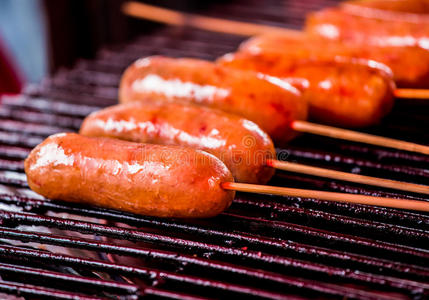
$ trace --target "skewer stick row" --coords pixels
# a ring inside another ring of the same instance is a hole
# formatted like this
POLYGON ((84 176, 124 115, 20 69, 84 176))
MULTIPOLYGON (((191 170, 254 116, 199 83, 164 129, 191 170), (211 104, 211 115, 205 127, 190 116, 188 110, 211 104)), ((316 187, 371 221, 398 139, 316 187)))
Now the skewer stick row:
POLYGON ((339 139, 369 144, 384 147, 413 152, 429 155, 429 146, 422 145, 410 142, 368 134, 329 126, 312 123, 304 121, 296 120, 291 125, 293 129, 297 131, 319 135, 339 139))
POLYGON ((187 14, 172 10, 133 1, 124 3, 122 10, 127 15, 153 21, 178 26, 188 26, 210 31, 232 34, 245 36, 249 36, 272 32, 281 32, 291 34, 301 34, 301 31, 265 25, 254 24, 246 22, 234 21, 217 18, 208 17, 192 14, 187 14))
POLYGON ((195 148, 209 152, 222 160, 232 173, 236 181, 241 182, 263 184, 267 183, 274 174, 274 168, 297 173, 383 187, 417 193, 429 194, 429 187, 421 185, 373 177, 314 167, 301 164, 277 160, 274 146, 271 140, 256 124, 249 127, 243 118, 198 106, 187 105, 179 103, 161 103, 146 99, 141 101, 127 104, 121 104, 102 110, 87 117, 82 124, 80 131, 82 135, 95 137, 106 136, 136 142, 157 143, 195 148), (217 130, 217 138, 226 142, 215 146, 211 144, 209 148, 204 141, 209 136, 213 129, 217 130), (158 124, 168 124, 168 126, 161 126, 157 135, 153 135, 149 132, 140 130, 140 124, 151 124, 150 127, 154 127, 158 124), (168 131, 173 130, 180 136, 188 136, 186 140, 177 139, 175 135, 168 135, 168 131), (202 134, 200 130, 202 125, 206 132, 202 134), (196 140, 201 141, 196 144, 196 140))
POLYGON ((277 169, 292 172, 326 178, 329 178, 344 181, 381 187, 398 190, 429 195, 429 186, 398 181, 374 177, 332 170, 316 167, 295 163, 276 160, 267 160, 267 165, 277 169))
POLYGON ((395 89, 394 94, 396 98, 411 99, 429 99, 429 90, 427 89, 408 89, 402 88, 400 89, 395 89))
POLYGON ((268 185, 259 185, 231 182, 225 182, 221 184, 222 189, 231 190, 240 192, 264 194, 294 197, 313 198, 322 200, 367 205, 371 205, 401 209, 413 210, 416 211, 429 212, 429 202, 414 200, 389 198, 350 194, 312 190, 308 190, 292 188, 267 186, 268 185))
POLYGON ((389 207, 429 212, 429 202, 413 200, 387 198, 350 194, 241 183, 235 183, 233 176, 224 163, 214 156, 191 148, 135 143, 115 139, 99 138, 92 138, 72 133, 61 133, 49 137, 30 152, 24 164, 29 186, 34 191, 47 198, 75 202, 79 202, 146 215, 160 217, 213 217, 229 207, 235 196, 234 191, 296 197, 315 198, 323 200, 389 207), (184 164, 184 159, 178 159, 178 155, 195 158, 184 164), (189 176, 188 180, 177 180, 177 175, 189 176), (117 176, 117 168, 122 169, 121 176, 117 176), (57 188, 58 181, 62 181, 62 189, 57 188), (68 154, 58 155, 59 149, 68 154), (112 159, 117 164, 108 164, 112 159), (94 166, 100 166, 101 170, 96 168, 94 172, 94 166), (83 181, 86 184, 75 184, 83 181), (142 176, 141 171, 147 172, 142 176))

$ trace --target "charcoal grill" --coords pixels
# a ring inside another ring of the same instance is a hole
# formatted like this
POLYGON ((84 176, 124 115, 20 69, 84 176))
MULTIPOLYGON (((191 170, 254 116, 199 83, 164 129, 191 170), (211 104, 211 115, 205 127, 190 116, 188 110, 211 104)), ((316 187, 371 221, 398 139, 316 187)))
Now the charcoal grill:
MULTIPOLYGON (((120 75, 129 63, 142 56, 157 54, 213 59, 236 48, 241 41, 241 37, 186 28, 165 27, 131 42, 102 49, 96 60, 82 60, 71 70, 62 71, 37 86, 29 86, 22 95, 3 97, 0 109, 0 292, 25 298, 98 299, 137 299, 141 298, 178 299, 202 299, 239 297, 276 299, 327 298, 378 299, 425 299, 429 294, 429 215, 401 210, 307 199, 239 194, 229 210, 211 220, 169 220, 145 217, 111 210, 47 200, 31 192, 28 188, 23 170, 23 161, 31 149, 49 135, 57 132, 77 131, 83 118, 91 112, 115 103, 120 75)), ((280 152, 289 154, 288 160, 362 174, 427 184, 429 176, 429 157, 420 155, 307 135, 303 135, 280 152)), ((257 1, 246 1, 244 15, 242 0, 215 6, 206 14, 213 16, 293 27, 302 25, 304 13, 333 3, 326 1, 284 1, 290 10, 283 10, 278 1, 257 1)), ((428 144, 428 101, 405 100, 398 103, 382 125, 366 130, 372 133, 428 144)), ((382 196, 410 198, 428 201, 427 197, 283 172, 278 172, 270 184, 275 185, 382 196)))

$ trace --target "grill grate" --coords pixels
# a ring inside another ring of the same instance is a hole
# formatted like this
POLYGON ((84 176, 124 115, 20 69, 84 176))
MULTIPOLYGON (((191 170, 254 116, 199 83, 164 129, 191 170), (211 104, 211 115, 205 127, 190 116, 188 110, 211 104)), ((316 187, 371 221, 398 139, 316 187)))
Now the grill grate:
MULTIPOLYGON (((63 70, 40 85, 28 87, 23 95, 2 98, 0 113, 0 292, 31 298, 90 299, 136 299, 140 298, 191 299, 224 298, 243 296, 249 298, 298 299, 302 297, 376 299, 423 299, 429 295, 429 214, 352 204, 336 203, 317 200, 239 194, 229 210, 211 220, 168 220, 145 217, 104 209, 46 200, 29 191, 23 171, 23 161, 31 149, 48 135, 62 131, 77 131, 84 116, 116 101, 117 87, 121 73, 129 63, 141 56, 160 54, 211 59, 235 49, 243 38, 189 29, 164 28, 149 35, 140 37, 130 44, 112 46, 101 50, 96 60, 82 60, 71 70, 63 70)), ((304 135, 280 151, 289 153, 289 160, 334 168, 345 171, 426 184, 429 176, 429 158, 426 156, 304 135)), ((304 13, 333 3, 329 1, 264 1, 264 8, 258 1, 240 2, 213 5, 207 14, 235 19, 300 27, 304 13)), ((428 102, 404 101, 399 103, 382 125, 368 129, 368 132, 406 139, 427 144, 429 119, 426 112, 429 107, 428 102)), ((275 185, 428 200, 420 196, 278 171, 271 184, 275 185)))

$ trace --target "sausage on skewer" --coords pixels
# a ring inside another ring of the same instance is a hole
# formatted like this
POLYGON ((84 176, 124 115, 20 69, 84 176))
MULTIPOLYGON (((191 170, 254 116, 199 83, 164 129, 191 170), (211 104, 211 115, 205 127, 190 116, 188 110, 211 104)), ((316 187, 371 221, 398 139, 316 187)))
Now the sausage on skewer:
POLYGON ((282 144, 294 137, 290 128, 291 121, 305 118, 306 103, 299 94, 262 78, 258 78, 256 73, 237 70, 246 68, 274 76, 300 78, 311 84, 305 91, 305 98, 309 100, 311 105, 310 109, 314 119, 330 124, 351 127, 361 127, 378 123, 382 117, 390 111, 393 103, 393 84, 389 68, 371 61, 335 61, 312 63, 308 61, 285 62, 276 60, 262 60, 258 57, 248 56, 239 56, 232 59, 223 59, 221 64, 237 68, 227 68, 205 61, 193 59, 177 59, 161 57, 152 57, 139 60, 128 68, 122 77, 119 94, 120 102, 128 102, 154 96, 173 101, 189 101, 240 115, 256 123, 271 136, 275 142, 282 144))
POLYGON ((119 94, 119 101, 123 103, 155 98, 166 101, 175 102, 179 101, 207 106, 241 116, 258 124, 277 144, 282 144, 294 138, 297 134, 290 126, 294 120, 306 120, 308 104, 303 100, 299 91, 290 85, 275 78, 276 84, 259 77, 255 73, 222 67, 210 62, 196 59, 178 59, 156 56, 138 60, 126 70, 121 80, 119 94))
POLYGON ((429 1, 425 0, 354 0, 352 1, 345 1, 340 4, 341 7, 359 9, 361 10, 366 8, 374 10, 379 10, 410 14, 429 14, 429 1))
MULTIPOLYGON (((193 59, 178 59, 159 57, 152 57, 139 60, 127 69, 122 78, 119 91, 120 103, 156 98, 161 101, 198 104, 239 115, 256 123, 270 136, 277 145, 281 146, 296 136, 297 132, 304 132, 409 151, 428 154, 429 146, 366 134, 308 122, 304 120, 308 104, 300 95, 299 91, 281 79, 260 73, 219 66, 209 62, 193 59)), ((312 75, 310 87, 306 89, 307 98, 311 98, 313 115, 329 123, 353 126, 363 126, 378 123, 383 115, 390 111, 393 101, 392 95, 394 83, 391 77, 390 69, 384 65, 371 61, 364 60, 364 64, 360 61, 320 62, 325 68, 317 67, 318 73, 312 75), (343 67, 339 69, 335 67, 340 63, 343 67)), ((307 63, 298 73, 310 73, 315 66, 307 63)), ((304 78, 306 74, 300 75, 297 79, 304 78)))
POLYGON ((54 199, 95 205, 139 214, 160 217, 195 218, 211 217, 220 213, 230 205, 237 191, 299 197, 308 197, 336 201, 429 211, 429 205, 421 201, 405 199, 397 199, 289 188, 284 188, 238 183, 234 183, 232 175, 224 164, 214 156, 203 151, 186 148, 135 143, 106 138, 91 138, 71 133, 64 133, 50 136, 30 153, 25 162, 25 170, 30 188, 43 196, 54 199))
POLYGON ((274 169, 267 166, 267 161, 276 158, 274 146, 269 136, 254 123, 243 118, 205 107, 175 103, 169 103, 153 100, 116 105, 93 113, 87 117, 81 125, 80 134, 87 136, 117 138, 135 142, 149 143, 167 145, 177 145, 195 148, 211 153, 223 161, 232 173, 236 181, 240 182, 264 184, 274 175, 274 169))
POLYGON ((211 153, 224 162, 238 182, 264 184, 271 178, 274 172, 274 168, 283 170, 348 181, 402 190, 429 194, 429 188, 425 186, 342 172, 276 160, 276 154, 270 138, 254 123, 240 117, 204 107, 151 100, 121 104, 93 113, 84 120, 80 130, 81 135, 96 137, 111 137, 136 142, 177 145, 199 149, 211 153))
POLYGON ((73 202, 86 203, 150 216, 167 217, 199 218, 215 216, 228 207, 234 198, 235 192, 221 189, 221 183, 233 181, 233 177, 223 162, 212 155, 202 151, 187 148, 136 143, 106 138, 91 138, 72 133, 51 135, 33 150, 25 161, 25 170, 30 188, 45 197, 73 202))
POLYGON ((288 60, 295 61, 301 59, 328 60, 337 57, 363 58, 378 61, 388 66, 393 71, 395 83, 400 87, 424 88, 429 85, 429 51, 418 47, 403 46, 405 47, 371 45, 348 42, 341 42, 304 34, 300 35, 292 34, 276 33, 278 34, 266 34, 254 37, 241 44, 239 51, 257 55, 266 52, 278 52, 282 60, 288 60))
POLYGON ((389 12, 379 10, 375 11, 368 9, 350 7, 346 7, 340 8, 329 8, 310 14, 307 19, 306 24, 306 30, 308 33, 342 41, 350 41, 361 44, 371 45, 400 47, 405 46, 414 46, 429 50, 429 20, 427 16, 420 16, 389 12))
POLYGON ((308 84, 303 92, 310 105, 310 117, 315 120, 335 126, 356 128, 378 124, 384 116, 389 113, 393 105, 393 98, 394 84, 390 70, 384 65, 372 61, 360 59, 352 59, 340 57, 328 60, 308 58, 292 60, 276 51, 266 51, 258 54, 254 54, 247 52, 240 52, 233 54, 228 54, 218 60, 218 63, 224 66, 255 71, 295 82, 300 80, 308 84))

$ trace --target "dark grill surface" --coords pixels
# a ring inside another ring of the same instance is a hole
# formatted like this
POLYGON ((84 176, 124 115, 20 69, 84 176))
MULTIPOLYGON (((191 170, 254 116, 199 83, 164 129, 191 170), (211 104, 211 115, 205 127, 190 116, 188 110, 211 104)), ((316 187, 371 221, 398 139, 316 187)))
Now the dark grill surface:
MULTIPOLYGON (((156 54, 214 59, 218 56, 234 50, 242 39, 238 37, 187 29, 164 28, 131 43, 103 49, 96 60, 79 62, 74 69, 62 71, 39 86, 28 87, 25 94, 15 97, 3 97, 0 111, 0 292, 32 298, 94 299, 105 298, 135 299, 143 297, 181 299, 229 298, 234 297, 283 299, 290 298, 423 299, 429 295, 429 215, 393 209, 327 202, 314 199, 303 199, 239 194, 230 209, 214 219, 193 221, 156 219, 109 210, 46 200, 29 191, 23 171, 23 161, 31 149, 50 134, 66 131, 77 131, 83 118, 91 112, 115 103, 120 75, 126 66, 138 57, 156 54)), ((303 135, 281 151, 289 153, 288 160, 333 168, 345 171, 427 184, 429 176, 429 157, 307 135, 303 135)), ((305 12, 331 3, 327 1, 318 4, 313 1, 251 1, 243 7, 243 1, 236 1, 232 4, 214 6, 207 14, 235 19, 300 27, 305 12)), ((391 115, 380 126, 367 130, 374 133, 428 144, 429 101, 399 100, 391 115)), ((427 200, 425 196, 408 194, 278 171, 270 184, 274 185, 427 200)))

